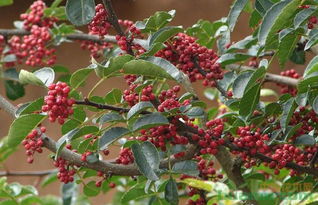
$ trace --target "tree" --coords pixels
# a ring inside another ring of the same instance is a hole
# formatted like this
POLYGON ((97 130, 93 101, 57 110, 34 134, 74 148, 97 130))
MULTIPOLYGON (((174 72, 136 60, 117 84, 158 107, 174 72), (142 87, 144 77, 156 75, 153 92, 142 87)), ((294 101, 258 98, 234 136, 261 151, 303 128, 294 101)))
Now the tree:
MULTIPOLYGON (((227 17, 213 22, 201 20, 191 27, 169 26, 175 15, 175 11, 158 12, 146 19, 136 22, 118 19, 110 0, 103 0, 101 4, 95 4, 94 0, 67 0, 65 7, 60 0, 55 0, 49 7, 41 0, 33 1, 28 11, 20 16, 21 21, 14 22, 16 29, 0 29, 0 75, 5 85, 7 98, 0 96, 0 108, 12 115, 14 119, 6 137, 1 138, 0 149, 0 161, 4 161, 22 145, 26 152, 26 160, 32 164, 34 156, 46 149, 52 152, 51 158, 56 170, 25 172, 6 171, 0 173, 0 204, 87 204, 90 197, 106 193, 111 189, 120 186, 114 198, 114 204, 181 204, 184 197, 188 204, 291 204, 317 204, 317 151, 318 105, 317 88, 318 84, 317 57, 304 61, 308 52, 316 53, 318 1, 290 0, 279 1, 273 0, 235 0, 227 17), (54 47, 69 41, 81 43, 82 48, 90 50, 92 58, 89 66, 72 73, 65 67, 55 65, 56 56, 54 47), (47 185, 59 179, 62 185, 62 198, 38 196, 36 188, 15 183, 7 183, 5 176, 46 176, 41 184, 47 185), (242 11, 250 15, 249 25, 253 31, 251 35, 237 42, 231 42, 231 34, 242 11), (30 83, 47 90, 47 95, 16 107, 6 99, 15 100, 25 95, 24 87, 30 83), (124 77, 128 87, 123 91, 115 88, 103 96, 94 95, 95 89, 115 77, 124 77), (201 82, 206 88, 204 95, 211 100, 218 99, 219 107, 210 108, 199 98, 191 84, 195 82, 201 82), (45 120, 60 124, 62 135, 57 142, 46 135, 46 127, 40 124, 45 120), (79 91, 89 75, 97 75, 100 79, 87 95, 79 91), (292 69, 285 69, 288 61, 298 64, 307 64, 302 76, 292 69), (269 73, 273 61, 277 59, 283 70, 280 75, 269 73), (110 148, 114 145, 120 145, 121 149, 116 159, 109 159, 110 148), (281 94, 264 87, 265 83, 273 83, 281 88, 281 94), (89 34, 78 31, 76 26, 88 25, 89 34), (29 66, 30 70, 16 69, 21 64, 29 66), (270 101, 264 97, 272 95, 276 100, 270 101), (109 34, 116 31, 115 37, 109 34), (79 190, 82 183, 83 191, 79 190)), ((0 6, 10 5, 12 1, 0 0, 0 6)))

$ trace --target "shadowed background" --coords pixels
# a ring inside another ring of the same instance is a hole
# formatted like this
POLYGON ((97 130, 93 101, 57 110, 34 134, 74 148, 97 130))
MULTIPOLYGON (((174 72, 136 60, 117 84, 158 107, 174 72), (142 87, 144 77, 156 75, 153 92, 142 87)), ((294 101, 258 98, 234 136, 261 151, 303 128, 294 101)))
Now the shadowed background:
MULTIPOLYGON (((220 19, 222 17, 227 16, 232 0, 133 0, 117 0, 113 1, 115 9, 120 19, 141 20, 151 15, 157 11, 168 11, 172 9, 176 10, 176 16, 172 24, 175 25, 183 25, 185 28, 194 24, 200 19, 204 19, 212 21, 220 19)), ((88 51, 80 49, 79 43, 65 43, 57 49, 57 55, 58 59, 57 63, 66 66, 73 72, 78 69, 86 67, 89 63, 90 58, 88 51)), ((12 171, 21 171, 44 170, 53 168, 52 161, 48 159, 48 152, 46 151, 42 154, 36 154, 34 163, 30 165, 26 163, 26 157, 24 153, 24 149, 20 146, 18 151, 11 156, 3 165, 5 169, 12 171)), ((14 5, 0 8, 0 28, 13 28, 13 21, 18 20, 21 13, 25 12, 33 0, 15 0, 14 5)), ((240 18, 232 37, 232 41, 240 40, 250 33, 247 15, 243 14, 240 18)), ((121 78, 115 78, 107 81, 96 90, 95 94, 103 96, 113 88, 118 88, 123 89, 127 86, 121 78)), ((26 96, 12 103, 16 104, 33 100, 45 95, 46 91, 44 89, 28 85, 26 88, 26 96)), ((0 110, 0 136, 5 136, 12 120, 8 114, 0 110)), ((38 187, 40 194, 59 194, 60 187, 60 183, 54 183, 45 188, 38 187)), ((17 181, 23 184, 29 184, 38 185, 39 177, 10 177, 9 181, 17 181)), ((60 129, 55 125, 49 125, 45 124, 48 128, 48 135, 57 140, 61 136, 60 129)), ((85 87, 81 89, 85 96, 96 81, 95 75, 91 75, 85 87)), ((210 105, 215 104, 207 101, 202 94, 204 89, 201 83, 196 83, 195 88, 200 97, 210 105)), ((99 196, 92 200, 98 204, 109 201, 111 197, 100 194, 99 196)), ((0 87, 0 94, 5 95, 4 89, 2 81, 0 87)), ((112 152, 110 157, 115 158, 118 152, 112 152)), ((45 1, 49 6, 52 1, 45 1)), ((277 72, 279 72, 278 66, 275 66, 277 72)), ((291 68, 289 64, 285 67, 291 68)))

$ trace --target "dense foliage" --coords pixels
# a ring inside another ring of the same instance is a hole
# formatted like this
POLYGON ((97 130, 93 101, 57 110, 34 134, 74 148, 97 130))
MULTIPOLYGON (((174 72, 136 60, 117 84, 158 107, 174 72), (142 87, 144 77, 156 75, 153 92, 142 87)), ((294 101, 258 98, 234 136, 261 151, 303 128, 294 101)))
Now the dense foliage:
MULTIPOLYGON (((50 159, 56 169, 36 172, 3 172, 0 176, 46 176, 41 186, 47 186, 58 179, 62 185, 61 198, 38 196, 36 188, 15 183, 8 183, 6 177, 0 178, 0 204, 31 204, 89 204, 89 198, 117 189, 112 204, 188 204, 192 205, 211 204, 317 204, 318 150, 317 140, 318 116, 318 57, 311 54, 317 54, 318 32, 318 0, 235 0, 227 17, 214 21, 200 20, 189 28, 168 25, 176 14, 174 10, 167 12, 161 11, 141 21, 133 22, 129 20, 118 19, 110 0, 104 0, 100 3, 93 0, 67 0, 64 7, 62 0, 56 0, 49 6, 41 0, 35 0, 14 24, 17 29, 0 29, 0 75, 6 90, 6 97, 13 101, 27 94, 23 88, 31 84, 47 90, 47 95, 16 107, 0 95, 0 108, 10 113, 15 119, 12 123, 7 136, 0 140, 0 161, 3 162, 20 147, 24 148, 27 162, 32 163, 45 148, 51 151, 50 159), (66 66, 56 65, 56 47, 65 42, 78 43, 92 55, 88 66, 71 73, 66 66), (231 34, 242 11, 249 14, 249 25, 252 31, 251 35, 237 42, 231 41, 231 34), (115 88, 101 96, 94 95, 97 87, 108 86, 108 78, 124 78, 127 85, 125 91, 115 88), (219 107, 209 108, 203 99, 199 99, 192 86, 193 82, 200 82, 205 89, 204 94, 208 100, 217 100, 219 107), (56 131, 55 141, 46 135, 47 128, 42 125, 44 121, 57 124, 61 131, 56 131), (96 75, 99 79, 87 94, 80 91, 90 75, 96 75), (280 75, 269 73, 277 59, 281 68, 280 75), (305 70, 288 69, 287 64, 305 64, 305 70), (88 27, 87 35, 75 28, 84 25, 88 27), (280 93, 268 88, 267 83, 279 87, 280 93), (117 152, 117 159, 110 159, 109 152, 117 152), (22 65, 28 69, 19 69, 22 65)), ((0 0, 0 6, 12 5, 12 0, 0 0)))

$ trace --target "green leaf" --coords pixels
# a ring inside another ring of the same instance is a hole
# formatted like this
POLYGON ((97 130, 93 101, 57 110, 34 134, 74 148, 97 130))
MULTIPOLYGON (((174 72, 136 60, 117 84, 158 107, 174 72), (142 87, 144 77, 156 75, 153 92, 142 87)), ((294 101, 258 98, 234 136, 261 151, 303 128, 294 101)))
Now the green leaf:
POLYGON ((253 73, 252 71, 247 71, 249 72, 244 72, 242 73, 234 80, 233 85, 233 94, 235 98, 242 98, 244 94, 246 87, 248 84, 250 80, 253 73))
POLYGON ((85 69, 80 69, 73 73, 70 80, 70 84, 73 89, 77 89, 78 87, 82 85, 87 78, 90 72, 94 70, 89 68, 83 68, 85 69))
POLYGON ((279 115, 282 111, 282 109, 279 103, 274 102, 272 103, 271 103, 267 105, 266 104, 265 111, 265 115, 268 116, 275 115, 275 116, 279 115))
POLYGON ((7 6, 13 4, 13 0, 0 0, 0 7, 3 6, 7 6))
POLYGON ((316 144, 315 138, 313 136, 309 135, 302 135, 298 137, 297 137, 295 141, 294 142, 295 145, 302 145, 311 146, 316 144))
POLYGON ((239 16, 243 10, 248 1, 249 0, 236 0, 232 6, 228 16, 227 18, 227 22, 231 31, 233 31, 234 28, 236 23, 239 16))
POLYGON ((147 141, 140 144, 133 144, 131 147, 135 161, 136 164, 139 170, 143 175, 149 179, 155 181, 160 179, 156 173, 159 169, 160 160, 158 151, 157 150, 155 146, 151 143, 147 141))
POLYGON ((46 115, 34 114, 30 114, 28 115, 24 115, 14 120, 9 129, 8 138, 8 142, 7 140, 8 145, 14 147, 20 144, 25 137, 34 129, 36 128, 38 124, 42 122, 47 116, 46 115))
POLYGON ((187 161, 183 161, 175 163, 172 168, 172 171, 180 174, 184 174, 192 176, 198 176, 199 172, 197 165, 197 163, 191 160, 185 160, 187 161))
POLYGON ((77 190, 77 186, 75 182, 70 182, 72 183, 63 184, 62 186, 61 193, 62 197, 63 205, 71 205, 72 203, 72 199, 76 197, 77 190))
POLYGON ((95 4, 94 0, 67 0, 66 7, 66 14, 69 21, 73 24, 77 26, 80 26, 88 24, 92 20, 95 15, 95 4))
POLYGON ((7 80, 3 82, 5 83, 4 84, 6 92, 6 96, 11 100, 15 100, 24 96, 25 95, 25 91, 24 87, 21 83, 11 80, 7 80))
POLYGON ((249 24, 250 27, 253 28, 257 26, 262 18, 262 16, 255 10, 254 10, 251 15, 250 17, 249 24))
POLYGON ((58 171, 54 172, 46 176, 41 182, 41 187, 43 187, 43 188, 52 183, 58 180, 57 176, 57 172, 58 171))
POLYGON ((290 55, 290 59, 293 63, 297 64, 301 64, 301 65, 305 64, 305 51, 301 50, 299 50, 296 48, 295 48, 291 56, 290 55))
POLYGON ((289 33, 291 34, 288 34, 284 37, 282 38, 280 44, 279 42, 278 52, 277 52, 279 63, 282 68, 286 65, 285 64, 292 54, 298 41, 298 37, 297 34, 293 33, 289 33))
POLYGON ((22 69, 19 74, 19 79, 21 83, 26 84, 32 84, 42 86, 44 86, 44 84, 35 74, 22 69))
POLYGON ((55 77, 55 73, 53 69, 49 67, 45 67, 43 68, 38 70, 33 73, 36 77, 42 81, 44 85, 49 86, 50 84, 54 82, 55 77))
POLYGON ((121 202, 123 204, 129 203, 130 202, 134 200, 138 200, 152 196, 153 194, 152 192, 146 193, 145 192, 143 188, 139 188, 137 185, 137 187, 133 187, 122 195, 121 202))
POLYGON ((316 87, 318 84, 318 72, 313 72, 315 73, 312 73, 306 76, 305 79, 301 80, 300 81, 298 84, 297 89, 299 94, 300 93, 305 93, 307 92, 309 88, 314 87, 316 87))
POLYGON ((35 111, 41 110, 43 103, 44 105, 44 101, 43 97, 41 98, 40 98, 34 101, 26 103, 21 106, 17 109, 15 113, 15 117, 17 118, 22 115, 26 114, 30 114, 34 112, 35 111))
POLYGON ((309 17, 313 15, 313 14, 316 10, 318 8, 312 7, 310 8, 304 9, 297 13, 294 19, 294 28, 296 29, 301 26, 304 22, 306 22, 309 17))
POLYGON ((244 117, 247 117, 251 115, 259 102, 260 92, 260 84, 257 84, 247 91, 243 96, 240 102, 239 114, 244 117))
POLYGON ((311 47, 315 46, 318 42, 318 33, 314 35, 312 37, 311 35, 308 41, 305 46, 304 50, 306 51, 310 49, 311 47))
POLYGON ((192 187, 210 192, 213 190, 214 183, 211 181, 204 181, 196 179, 188 178, 185 179, 181 181, 181 182, 186 184, 192 187))
POLYGON ((294 98, 290 98, 289 100, 282 105, 283 109, 283 113, 280 120, 280 125, 283 130, 286 130, 287 127, 293 114, 295 109, 296 109, 297 105, 296 106, 295 100, 294 98))
POLYGON ((264 16, 267 11, 273 6, 273 2, 269 0, 256 0, 255 3, 255 8, 257 12, 263 16, 264 16))
POLYGON ((271 89, 263 88, 265 89, 261 89, 260 94, 260 96, 265 97, 269 96, 273 96, 278 97, 277 93, 273 90, 271 89))
POLYGON ((316 72, 318 72, 318 56, 315 56, 315 57, 311 59, 311 60, 307 66, 305 70, 303 75, 305 79, 309 74, 316 72))
POLYGON ((119 104, 121 102, 122 96, 122 91, 116 88, 114 89, 113 89, 108 93, 107 94, 104 99, 107 105, 108 104, 112 104, 110 105, 119 104))
POLYGON ((218 61, 224 68, 224 66, 238 62, 247 60, 251 56, 244 53, 225 53, 227 54, 223 54, 219 59, 218 61))
POLYGON ((258 37, 260 45, 262 46, 266 45, 267 48, 272 48, 275 40, 275 37, 278 31, 282 29, 290 20, 293 16, 295 11, 297 10, 299 5, 301 4, 301 0, 286 0, 275 4, 267 11, 265 15, 258 34, 258 37))
POLYGON ((133 74, 146 76, 164 78, 175 80, 180 83, 184 83, 185 81, 189 81, 185 74, 180 71, 172 64, 168 61, 162 58, 151 56, 153 57, 148 57, 143 60, 133 60, 125 64, 123 68, 125 74, 133 74))
POLYGON ((295 133, 302 125, 302 123, 298 123, 297 125, 293 126, 288 126, 286 130, 287 133, 284 139, 284 142, 288 142, 288 141, 295 133))
POLYGON ((100 139, 99 145, 99 149, 102 150, 106 149, 108 146, 110 144, 121 137, 131 132, 126 128, 122 127, 113 127, 104 132, 100 139))
POLYGON ((192 119, 195 118, 204 118, 205 114, 204 110, 200 107, 193 107, 191 108, 185 112, 183 113, 186 115, 190 118, 192 119))
POLYGON ((242 50, 250 48, 255 44, 257 43, 257 39, 255 37, 251 36, 248 36, 242 40, 235 43, 230 46, 226 51, 228 53, 233 52, 237 50, 242 50))
POLYGON ((153 104, 151 102, 145 101, 141 101, 143 102, 140 102, 136 104, 132 107, 130 109, 128 113, 127 114, 127 118, 128 120, 133 117, 145 110, 149 108, 154 108, 153 104))
POLYGON ((153 113, 151 114, 147 114, 137 119, 133 126, 133 131, 137 131, 143 129, 147 129, 158 126, 163 125, 169 124, 169 123, 168 119, 161 114, 159 113, 153 113))
POLYGON ((179 200, 178 189, 177 185, 174 179, 172 178, 171 177, 168 181, 168 182, 165 187, 165 190, 164 194, 166 201, 167 201, 172 205, 177 205, 179 204, 179 200))
POLYGON ((149 40, 149 47, 151 48, 154 44, 159 43, 163 43, 165 42, 172 37, 183 30, 182 27, 178 26, 170 26, 162 28, 156 32, 152 35, 151 36, 149 40))
POLYGON ((96 187, 95 183, 96 183, 95 181, 91 181, 85 185, 83 191, 85 195, 90 197, 97 196, 100 192, 100 188, 96 187))
POLYGON ((204 90, 204 95, 207 99, 212 100, 214 100, 218 98, 219 93, 217 89, 209 88, 208 88, 204 90))
POLYGON ((108 113, 102 116, 98 121, 98 123, 102 125, 102 124, 112 122, 121 122, 125 121, 123 117, 120 114, 113 112, 109 113, 108 113))
POLYGON ((119 56, 113 57, 112 57, 108 60, 106 64, 104 65, 99 64, 95 59, 92 59, 93 66, 92 64, 92 66, 95 70, 98 76, 101 77, 109 76, 115 72, 119 71, 124 65, 126 63, 134 59, 134 57, 130 55, 127 54, 119 56))
POLYGON ((312 107, 316 114, 318 113, 318 96, 316 97, 315 98, 313 102, 312 107))
POLYGON ((164 27, 167 23, 171 22, 174 17, 176 12, 175 10, 172 10, 168 12, 161 11, 157 12, 152 16, 146 19, 142 22, 138 22, 136 23, 136 27, 140 29, 144 32, 148 33, 149 32, 154 32, 164 27))

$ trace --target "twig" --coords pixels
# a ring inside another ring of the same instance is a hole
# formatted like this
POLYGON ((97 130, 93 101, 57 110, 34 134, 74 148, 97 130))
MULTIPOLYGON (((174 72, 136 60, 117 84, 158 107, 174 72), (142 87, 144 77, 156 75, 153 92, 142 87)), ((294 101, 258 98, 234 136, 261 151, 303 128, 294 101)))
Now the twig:
POLYGON ((58 171, 54 169, 53 170, 37 171, 4 171, 0 172, 0 176, 30 176, 30 177, 34 176, 38 177, 40 176, 44 176, 55 173, 58 171))
POLYGON ((115 29, 117 33, 121 36, 125 36, 127 39, 127 45, 128 51, 127 49, 128 54, 133 55, 134 57, 133 49, 132 51, 130 40, 121 27, 118 22, 118 19, 114 9, 113 8, 111 1, 112 0, 103 0, 103 3, 107 11, 109 16, 108 19, 109 21, 115 29))

